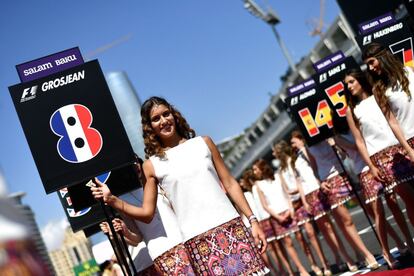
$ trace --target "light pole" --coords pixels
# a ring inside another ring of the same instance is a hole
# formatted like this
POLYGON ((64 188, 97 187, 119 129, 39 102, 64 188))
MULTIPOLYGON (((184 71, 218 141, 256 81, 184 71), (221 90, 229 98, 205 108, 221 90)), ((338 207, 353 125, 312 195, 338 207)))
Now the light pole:
POLYGON ((267 23, 271 28, 275 36, 278 43, 282 50, 283 54, 287 60, 292 71, 293 72, 297 72, 297 69, 285 45, 276 29, 275 25, 276 25, 281 22, 280 21, 279 17, 271 10, 270 9, 265 12, 253 1, 255 0, 244 0, 244 7, 253 15, 261 19, 267 23))

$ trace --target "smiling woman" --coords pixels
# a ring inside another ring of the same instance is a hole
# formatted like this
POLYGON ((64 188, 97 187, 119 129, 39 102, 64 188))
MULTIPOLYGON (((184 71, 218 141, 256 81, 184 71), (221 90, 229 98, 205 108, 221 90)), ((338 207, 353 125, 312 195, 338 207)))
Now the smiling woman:
POLYGON ((262 254, 265 250, 267 245, 265 236, 250 208, 237 182, 230 174, 224 163, 216 146, 209 137, 194 137, 195 134, 179 111, 162 98, 153 97, 144 102, 141 111, 146 156, 150 158, 144 162, 144 172, 146 180, 144 187, 144 197, 142 207, 137 207, 127 204, 111 194, 106 185, 98 182, 99 188, 92 188, 95 199, 103 198, 106 203, 137 219, 148 223, 152 220, 155 210, 157 185, 161 188, 170 202, 177 218, 179 228, 183 236, 183 242, 190 258, 193 269, 197 275, 263 275, 268 272, 261 258, 257 248, 261 249, 262 254), (225 191, 252 225, 251 232, 245 227, 239 215, 227 197, 225 191))

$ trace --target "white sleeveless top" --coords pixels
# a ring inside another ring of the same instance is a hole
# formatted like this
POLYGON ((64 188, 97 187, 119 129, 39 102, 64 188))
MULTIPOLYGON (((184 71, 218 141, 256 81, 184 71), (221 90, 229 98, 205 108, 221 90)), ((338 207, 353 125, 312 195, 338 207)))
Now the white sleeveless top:
POLYGON ((227 222, 239 216, 237 212, 221 188, 220 181, 213 163, 211 153, 207 145, 202 137, 195 137, 166 151, 166 156, 162 158, 154 156, 150 157, 152 163, 160 186, 165 191, 175 213, 182 233, 185 241, 227 222))
MULTIPOLYGON (((356 148, 345 145, 340 144, 339 146, 346 152, 348 156, 352 161, 354 166, 353 167, 354 171, 357 175, 368 170, 369 170, 369 168, 366 164, 364 160, 362 158, 359 152, 356 148)), ((340 134, 341 137, 351 143, 355 145, 355 140, 352 134, 350 132, 345 134, 340 134)))
POLYGON ((321 181, 328 179, 337 175, 343 171, 335 154, 334 151, 327 141, 324 140, 320 142, 310 147, 309 146, 309 151, 314 158, 317 166, 319 176, 321 181))
MULTIPOLYGON (((183 238, 179 228, 177 220, 173 211, 170 206, 168 199, 159 191, 157 201, 157 208, 152 221, 148 224, 138 220, 134 220, 147 246, 148 251, 151 258, 153 260, 183 241, 183 238)), ((142 206, 143 196, 143 189, 141 188, 120 197, 125 201, 136 206, 142 206)))
POLYGON ((261 221, 270 218, 270 214, 265 210, 260 200, 260 199, 258 191, 259 183, 263 182, 264 181, 269 181, 267 180, 258 180, 260 181, 256 181, 252 188, 252 191, 253 197, 255 201, 257 213, 257 215, 255 214, 257 217, 259 221, 261 221))
POLYGON ((319 182, 315 176, 313 171, 309 163, 305 158, 306 158, 301 151, 300 151, 296 160, 295 163, 296 170, 300 179, 303 189, 304 194, 307 195, 320 188, 319 182))
POLYGON ((399 84, 394 91, 391 87, 386 90, 385 94, 388 98, 388 101, 391 109, 399 123, 400 124, 406 138, 407 139, 414 137, 414 73, 412 68, 405 67, 406 75, 409 81, 409 88, 411 95, 410 99, 403 89, 399 84))
MULTIPOLYGON (((255 200, 253 195, 252 192, 248 191, 243 193, 254 215, 259 219, 259 215, 257 209, 255 200)), ((247 217, 243 214, 241 214, 242 220, 246 227, 250 227, 251 226, 249 221, 247 217)))
POLYGON ((399 143, 395 137, 388 123, 376 101, 374 96, 372 95, 358 103, 355 107, 353 111, 355 115, 359 122, 359 128, 361 133, 364 138, 368 153, 371 156, 376 153, 390 146, 395 145, 399 143))
POLYGON ((279 214, 289 209, 289 197, 283 189, 280 180, 278 173, 274 181, 266 180, 258 181, 257 185, 263 193, 268 204, 270 208, 279 214))
MULTIPOLYGON (((290 161, 291 163, 290 157, 288 161, 288 166, 286 170, 281 171, 281 177, 283 177, 285 181, 287 187, 289 198, 293 201, 299 200, 300 198, 300 194, 298 190, 296 177, 292 167, 291 168, 290 161), (296 191, 296 193, 290 193, 293 192, 296 191)), ((280 177, 279 175, 278 178, 280 177)))

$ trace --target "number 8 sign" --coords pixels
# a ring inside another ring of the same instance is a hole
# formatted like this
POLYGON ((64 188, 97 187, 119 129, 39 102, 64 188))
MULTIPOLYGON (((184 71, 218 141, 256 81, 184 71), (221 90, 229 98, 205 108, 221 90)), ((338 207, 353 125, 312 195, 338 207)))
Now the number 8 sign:
POLYGON ((92 112, 85 106, 80 104, 70 104, 57 109, 52 115, 50 119, 50 129, 60 138, 57 143, 57 151, 61 158, 70 163, 79 163, 87 161, 98 155, 102 147, 103 143, 102 137, 99 131, 91 127, 93 120, 92 112))

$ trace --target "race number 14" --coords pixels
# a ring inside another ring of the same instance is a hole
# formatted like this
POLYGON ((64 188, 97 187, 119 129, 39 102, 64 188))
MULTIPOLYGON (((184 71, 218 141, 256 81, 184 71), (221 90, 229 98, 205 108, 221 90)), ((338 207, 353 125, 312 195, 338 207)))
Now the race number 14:
MULTIPOLYGON (((326 125, 329 129, 333 127, 331 109, 326 99, 323 99, 317 103, 316 113, 314 118, 308 107, 302 109, 298 111, 298 113, 310 137, 313 137, 319 134, 320 132, 319 128, 326 125)), ((346 115, 347 105, 345 95, 340 93, 344 91, 344 86, 342 82, 339 82, 325 89, 325 92, 333 106, 335 106, 335 110, 340 117, 345 117, 346 115)))

